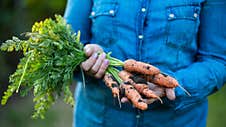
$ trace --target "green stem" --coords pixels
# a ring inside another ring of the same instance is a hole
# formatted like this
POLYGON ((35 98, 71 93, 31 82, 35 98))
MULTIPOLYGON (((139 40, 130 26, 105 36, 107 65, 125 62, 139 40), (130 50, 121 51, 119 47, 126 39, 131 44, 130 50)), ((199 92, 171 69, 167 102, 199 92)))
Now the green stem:
POLYGON ((22 76, 21 77, 17 88, 16 93, 18 93, 20 87, 23 79, 24 79, 24 76, 26 72, 28 64, 32 55, 31 53, 27 60, 25 64, 25 66, 23 70, 22 76))
POLYGON ((124 65, 124 62, 120 60, 110 56, 111 52, 109 52, 106 57, 110 62, 111 67, 112 66, 121 67, 124 65))
POLYGON ((120 78, 118 74, 119 72, 119 70, 118 70, 112 66, 110 66, 107 68, 107 72, 111 74, 120 85, 122 82, 123 82, 121 78, 120 78))

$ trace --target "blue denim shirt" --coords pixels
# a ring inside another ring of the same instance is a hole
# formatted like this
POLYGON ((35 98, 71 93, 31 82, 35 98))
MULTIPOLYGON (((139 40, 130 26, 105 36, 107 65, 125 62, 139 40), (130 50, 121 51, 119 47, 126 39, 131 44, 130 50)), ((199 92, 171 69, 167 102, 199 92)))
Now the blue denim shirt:
POLYGON ((134 108, 129 104, 124 104, 119 108, 117 101, 112 98, 111 91, 104 85, 102 81, 93 78, 87 77, 87 84, 85 89, 79 85, 76 93, 75 122, 75 127, 173 127, 205 127, 208 108, 207 96, 220 89, 226 81, 226 1, 224 0, 68 0, 65 16, 68 23, 70 23, 75 31, 81 30, 81 39, 84 43, 88 42, 100 44, 106 52, 112 51, 112 56, 122 60, 130 58, 150 63, 176 78, 182 86, 190 92, 192 96, 188 96, 179 88, 175 89, 177 100, 171 101, 164 99, 164 104, 155 103, 150 105, 147 111, 141 111, 134 108))

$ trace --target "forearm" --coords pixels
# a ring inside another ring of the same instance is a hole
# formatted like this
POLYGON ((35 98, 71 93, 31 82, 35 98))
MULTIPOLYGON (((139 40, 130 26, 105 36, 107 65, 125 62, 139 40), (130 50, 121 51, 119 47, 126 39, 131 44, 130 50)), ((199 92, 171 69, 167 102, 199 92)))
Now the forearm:
POLYGON ((91 0, 68 0, 67 5, 64 16, 65 20, 66 18, 67 23, 69 23, 72 27, 75 32, 79 31, 81 32, 81 36, 80 40, 84 43, 86 43, 90 41, 91 32, 90 28, 91 26, 91 22, 89 18, 90 12, 91 12, 92 2, 91 0))
POLYGON ((226 69, 225 65, 219 62, 212 60, 207 60, 203 61, 197 62, 184 69, 182 69, 174 73, 174 76, 182 86, 190 92, 191 96, 187 96, 180 88, 176 88, 176 90, 175 90, 177 98, 175 102, 175 108, 178 109, 182 109, 187 107, 188 106, 203 100, 209 95, 214 92, 218 90, 223 86, 226 81, 226 69))
POLYGON ((224 85, 226 81, 226 38, 226 34, 224 31, 226 28, 226 2, 223 0, 207 0, 202 7, 200 18, 200 24, 198 40, 197 44, 198 46, 196 57, 196 61, 192 64, 188 66, 173 73, 174 77, 178 80, 181 85, 191 93, 191 97, 187 96, 180 88, 176 88, 176 94, 177 98, 175 102, 175 109, 182 109, 187 107, 192 104, 197 103, 205 99, 209 95, 220 89, 224 85))

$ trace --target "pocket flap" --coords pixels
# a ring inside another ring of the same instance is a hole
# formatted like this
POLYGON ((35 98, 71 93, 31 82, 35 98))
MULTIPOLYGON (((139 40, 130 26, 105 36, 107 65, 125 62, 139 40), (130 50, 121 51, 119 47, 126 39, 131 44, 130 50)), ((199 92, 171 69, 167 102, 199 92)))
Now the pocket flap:
POLYGON ((170 22, 170 20, 183 19, 193 20, 197 20, 198 17, 199 19, 200 10, 200 6, 196 5, 198 6, 194 5, 185 5, 183 6, 178 6, 168 7, 167 10, 167 17, 169 18, 167 18, 170 22))
POLYGON ((106 3, 102 4, 97 4, 93 6, 92 11, 89 17, 91 18, 95 18, 95 17, 103 15, 108 16, 115 16, 118 10, 118 4, 116 3, 106 3))

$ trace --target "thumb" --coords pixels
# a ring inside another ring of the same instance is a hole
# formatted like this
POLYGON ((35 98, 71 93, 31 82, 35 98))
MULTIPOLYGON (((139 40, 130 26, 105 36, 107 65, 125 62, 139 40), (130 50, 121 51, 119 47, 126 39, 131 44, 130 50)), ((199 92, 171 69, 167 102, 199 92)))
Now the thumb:
POLYGON ((166 88, 166 95, 169 100, 175 100, 176 98, 174 88, 166 88))
POLYGON ((94 50, 93 46, 92 46, 88 44, 84 47, 84 51, 87 57, 89 57, 93 54, 94 50))

